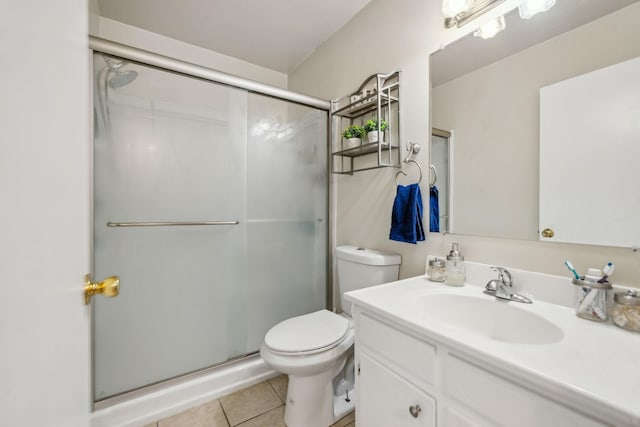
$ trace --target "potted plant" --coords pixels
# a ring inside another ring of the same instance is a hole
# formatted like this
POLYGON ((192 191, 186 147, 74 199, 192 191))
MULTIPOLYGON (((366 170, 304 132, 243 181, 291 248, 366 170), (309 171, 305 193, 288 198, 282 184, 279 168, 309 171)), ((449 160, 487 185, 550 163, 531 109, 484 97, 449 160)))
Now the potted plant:
POLYGON ((363 136, 365 132, 364 128, 360 126, 356 125, 352 125, 347 128, 343 131, 342 135, 346 140, 343 145, 344 149, 348 149, 356 147, 361 145, 363 136))
POLYGON ((379 130, 382 135, 382 140, 384 143, 384 131, 388 128, 388 123, 384 120, 371 119, 366 122, 364 129, 367 133, 369 143, 377 143, 378 140, 379 130))

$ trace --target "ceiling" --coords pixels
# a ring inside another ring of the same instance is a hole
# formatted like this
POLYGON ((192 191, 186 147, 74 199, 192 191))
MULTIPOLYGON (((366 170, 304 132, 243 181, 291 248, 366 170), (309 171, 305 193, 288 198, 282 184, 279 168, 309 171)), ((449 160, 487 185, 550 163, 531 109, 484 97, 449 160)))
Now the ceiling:
POLYGON ((279 72, 288 73, 297 67, 321 44, 359 12, 371 0, 157 0, 98 0, 101 16, 115 20, 175 39, 244 60, 279 72))
POLYGON ((510 12, 506 18, 506 29, 492 39, 484 40, 470 35, 459 40, 431 56, 431 77, 433 88, 463 75, 542 42, 634 3, 640 0, 563 0, 556 2, 555 6, 547 12, 539 14, 528 20, 520 19, 517 10, 510 12))

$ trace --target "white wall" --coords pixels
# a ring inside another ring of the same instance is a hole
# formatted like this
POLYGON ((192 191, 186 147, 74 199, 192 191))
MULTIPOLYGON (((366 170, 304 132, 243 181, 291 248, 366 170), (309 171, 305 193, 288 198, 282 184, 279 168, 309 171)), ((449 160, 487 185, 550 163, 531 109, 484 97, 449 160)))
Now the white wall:
POLYGON ((288 78, 286 74, 260 66, 229 56, 202 48, 107 18, 100 17, 97 30, 92 26, 90 34, 109 40, 184 61, 211 68, 226 73, 282 88, 287 88, 288 78))
POLYGON ((90 410, 89 335, 89 312, 82 300, 83 275, 89 271, 89 62, 87 44, 87 3, 82 0, 62 0, 51 2, 32 0, 2 1, 2 24, 0 28, 0 51, 3 59, 0 108, 0 195, 2 202, 0 213, 0 277, 2 293, 0 303, 0 426, 43 426, 86 427, 90 410))
MULTIPOLYGON (((475 28, 487 20, 518 5, 518 0, 509 0, 471 24, 459 29, 446 30, 443 25, 439 0, 374 0, 348 24, 340 30, 289 76, 289 88, 324 98, 337 98, 357 88, 363 79, 375 72, 386 72, 398 68, 402 70, 402 99, 403 139, 422 143, 426 149, 429 139, 429 54, 475 28)), ((350 243, 398 252, 404 257, 400 276, 407 277, 423 273, 426 254, 445 255, 452 241, 458 241, 467 259, 480 262, 503 265, 555 274, 568 274, 563 265, 564 259, 571 259, 576 267, 583 271, 590 266, 603 266, 608 260, 617 264, 614 282, 640 287, 640 254, 627 249, 530 241, 460 236, 429 235, 427 242, 413 245, 389 241, 390 214, 395 188, 393 178, 396 170, 385 169, 358 173, 353 176, 333 176, 337 186, 337 228, 336 245, 350 243)), ((424 165, 428 165, 428 150, 424 149, 416 158, 424 165)), ((422 183, 423 198, 427 195, 427 183, 422 183)))
MULTIPOLYGON (((456 217, 451 229, 457 234, 525 239, 537 239, 538 219, 538 175, 539 123, 539 91, 541 87, 636 57, 640 55, 640 43, 629 43, 629 40, 640 40, 640 3, 606 16, 441 85, 432 89, 432 127, 455 131, 453 147, 456 172, 451 211, 456 217), (616 46, 616 50, 598 49, 597 46, 616 46)), ((502 36, 509 36, 508 29, 502 36)))

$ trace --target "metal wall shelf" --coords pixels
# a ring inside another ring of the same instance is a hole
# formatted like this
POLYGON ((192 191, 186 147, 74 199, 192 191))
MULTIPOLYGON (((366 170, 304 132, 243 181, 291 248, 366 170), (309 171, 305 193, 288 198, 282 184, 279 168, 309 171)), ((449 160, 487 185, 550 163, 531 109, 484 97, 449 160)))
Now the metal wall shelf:
MULTIPOLYGON (((352 157, 358 157, 363 155, 370 154, 378 152, 380 145, 384 150, 388 150, 388 144, 382 143, 383 144, 375 143, 364 143, 360 146, 356 147, 338 151, 337 151, 332 154, 337 156, 352 157)), ((399 147, 392 145, 390 150, 395 150, 399 147)))
POLYGON ((401 153, 398 149, 400 138, 400 90, 400 72, 396 71, 389 74, 375 74, 366 79, 356 91, 331 102, 331 122, 332 172, 338 174, 351 174, 355 172, 386 167, 393 167, 400 168, 401 162, 401 153), (353 125, 363 126, 369 119, 386 121, 388 125, 386 132, 378 131, 378 139, 383 142, 367 142, 366 134, 360 146, 345 149, 341 135, 344 129, 353 125), (355 160, 362 156, 371 157, 360 160, 355 160), (373 158, 372 154, 377 154, 377 159, 373 158))
MULTIPOLYGON (((378 107, 378 96, 375 94, 364 100, 352 105, 347 105, 333 112, 332 114, 344 117, 355 118, 364 115, 377 109, 378 107)), ((389 104, 389 100, 397 102, 399 99, 395 96, 387 97, 384 93, 380 96, 381 100, 381 107, 385 107, 389 104)))

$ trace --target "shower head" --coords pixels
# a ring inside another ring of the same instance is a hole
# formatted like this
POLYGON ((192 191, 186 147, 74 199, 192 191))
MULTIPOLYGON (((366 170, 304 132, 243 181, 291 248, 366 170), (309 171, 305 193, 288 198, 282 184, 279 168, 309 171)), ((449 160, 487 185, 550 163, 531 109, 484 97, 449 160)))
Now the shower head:
POLYGON ((103 69, 107 70, 106 75, 106 83, 110 88, 115 89, 125 86, 135 80, 138 74, 135 70, 126 70, 128 71, 120 70, 129 62, 106 56, 102 56, 107 66, 103 69))
POLYGON ((116 70, 114 75, 108 80, 108 84, 112 89, 116 89, 125 86, 135 80, 138 75, 136 71, 132 70, 122 71, 116 70))
MULTIPOLYGON (((96 75, 96 84, 97 100, 99 104, 100 114, 102 118, 106 135, 110 138, 111 132, 109 98, 110 89, 114 91, 118 88, 120 88, 129 84, 137 78, 139 72, 132 70, 126 70, 122 69, 129 63, 121 59, 108 56, 104 54, 100 54, 106 65, 99 69, 96 75)), ((96 125, 96 133, 98 128, 96 125)))

